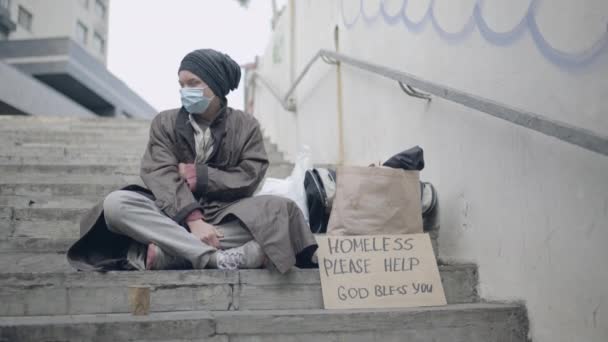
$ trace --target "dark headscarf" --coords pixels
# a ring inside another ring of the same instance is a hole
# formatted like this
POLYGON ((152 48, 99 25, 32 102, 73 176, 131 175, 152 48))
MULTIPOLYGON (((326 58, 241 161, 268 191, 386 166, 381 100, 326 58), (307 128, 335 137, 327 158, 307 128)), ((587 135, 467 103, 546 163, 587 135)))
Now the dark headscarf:
POLYGON ((238 87, 241 75, 240 67, 229 55, 210 49, 200 49, 192 52, 185 56, 180 65, 179 71, 186 70, 191 72, 200 78, 209 86, 216 96, 224 98, 232 90, 238 87))

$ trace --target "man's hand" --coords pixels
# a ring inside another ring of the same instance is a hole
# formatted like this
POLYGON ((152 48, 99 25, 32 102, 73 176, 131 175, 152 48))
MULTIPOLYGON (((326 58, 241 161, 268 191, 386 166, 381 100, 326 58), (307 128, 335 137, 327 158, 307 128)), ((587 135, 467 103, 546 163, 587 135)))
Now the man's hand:
POLYGON ((192 234, 194 235, 203 242, 215 248, 219 248, 220 246, 219 238, 223 236, 217 231, 215 227, 199 219, 194 221, 188 222, 187 224, 192 234))
POLYGON ((193 191, 196 189, 196 168, 194 164, 190 164, 180 163, 178 165, 178 170, 181 177, 185 180, 188 185, 190 190, 193 191))

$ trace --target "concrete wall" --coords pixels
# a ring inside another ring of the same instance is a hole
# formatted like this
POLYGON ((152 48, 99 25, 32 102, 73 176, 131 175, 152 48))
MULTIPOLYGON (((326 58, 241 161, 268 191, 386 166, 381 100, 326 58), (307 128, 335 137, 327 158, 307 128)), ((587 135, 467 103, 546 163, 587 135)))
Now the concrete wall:
POLYGON ((23 6, 27 10, 33 14, 32 29, 29 31, 18 25, 15 31, 8 36, 10 40, 64 37, 70 37, 76 42, 76 28, 77 22, 81 22, 87 27, 88 31, 87 42, 83 46, 89 53, 105 64, 107 55, 109 1, 103 1, 106 5, 106 15, 104 19, 100 18, 95 11, 95 0, 88 0, 88 7, 83 7, 81 0, 55 0, 51 1, 31 0, 11 0, 11 16, 13 21, 17 24, 18 20, 19 6, 23 6), (106 52, 101 52, 93 48, 93 40, 94 32, 97 32, 106 39, 106 52))
MULTIPOLYGON (((360 165, 382 160, 417 143, 425 149, 427 165, 421 177, 436 184, 440 193, 441 217, 440 253, 441 259, 479 264, 481 297, 490 300, 524 300, 529 311, 533 341, 580 341, 603 342, 608 340, 608 247, 608 158, 541 134, 437 98, 429 103, 406 96, 394 82, 345 66, 343 70, 345 162, 360 165)), ((319 48, 334 48, 333 29, 339 27, 341 52, 350 56, 398 69, 430 81, 449 86, 608 136, 608 2, 601 0, 576 1, 486 0, 441 0, 407 1, 403 0, 329 1, 297 0, 295 10, 295 69, 297 74, 319 48)), ((300 143, 310 144, 317 163, 337 162, 336 69, 321 63, 315 65, 297 92, 298 114, 284 113, 259 84, 256 91, 255 112, 273 140, 293 158, 300 143)), ((260 71, 285 93, 289 57, 272 64, 272 45, 263 57, 260 71)), ((283 15, 272 40, 275 45, 279 36, 289 37, 289 16, 283 15)))

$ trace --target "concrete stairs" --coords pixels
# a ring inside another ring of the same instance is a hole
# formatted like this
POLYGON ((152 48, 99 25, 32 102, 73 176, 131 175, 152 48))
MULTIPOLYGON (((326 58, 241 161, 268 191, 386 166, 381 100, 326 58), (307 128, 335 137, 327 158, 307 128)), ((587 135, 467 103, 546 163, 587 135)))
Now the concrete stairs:
MULTIPOLYGON (((475 265, 440 265, 440 271, 449 306, 442 307, 405 309, 333 311, 323 309, 318 270, 293 270, 284 276, 265 270, 245 270, 234 272, 211 270, 87 273, 74 271, 67 263, 64 252, 78 236, 78 223, 81 215, 107 193, 128 183, 138 183, 139 161, 147 140, 149 122, 134 120, 57 118, 0 117, 0 342, 15 341, 309 341, 526 341, 527 323, 525 308, 520 304, 483 303, 477 296, 477 270, 475 265), (143 284, 152 287, 151 315, 137 318, 128 314, 127 286, 143 284)), ((282 178, 288 176, 291 168, 274 145, 267 141, 267 149, 272 163, 268 176, 282 178)), ((435 241, 439 232, 435 229, 431 234, 435 241)))

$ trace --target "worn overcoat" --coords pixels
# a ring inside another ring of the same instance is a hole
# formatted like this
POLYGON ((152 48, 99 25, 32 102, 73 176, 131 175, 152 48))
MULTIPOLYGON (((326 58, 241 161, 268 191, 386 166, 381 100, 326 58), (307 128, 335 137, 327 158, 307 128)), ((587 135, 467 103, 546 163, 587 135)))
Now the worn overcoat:
MULTIPOLYGON (((263 137, 257 120, 253 116, 226 106, 211 124, 210 128, 214 143, 212 154, 205 163, 196 164, 197 178, 196 190, 191 191, 183 178, 179 174, 178 163, 194 163, 196 154, 193 129, 188 120, 188 114, 183 108, 162 112, 155 117, 151 124, 149 141, 141 163, 141 177, 146 187, 130 185, 122 189, 140 192, 154 200, 157 206, 169 217, 186 229, 185 219, 195 209, 202 210, 205 220, 214 225, 223 221, 237 219, 250 230, 278 271, 284 273, 296 263, 306 264, 316 246, 314 238, 300 210, 293 201, 273 196, 261 196, 251 197, 263 179, 269 163, 264 146, 263 137)), ((125 251, 131 242, 129 238, 112 233, 107 229, 103 214, 103 200, 84 215, 80 223, 81 237, 68 251, 68 259, 72 266, 81 270, 110 270, 119 268, 119 263, 124 261, 125 251)))

